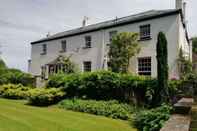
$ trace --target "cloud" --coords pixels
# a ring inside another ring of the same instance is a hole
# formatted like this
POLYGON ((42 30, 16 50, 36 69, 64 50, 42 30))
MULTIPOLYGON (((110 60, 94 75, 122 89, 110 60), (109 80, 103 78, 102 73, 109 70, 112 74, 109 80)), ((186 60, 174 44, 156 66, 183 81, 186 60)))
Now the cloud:
POLYGON ((4 20, 1 20, 0 18, 0 27, 3 28, 14 28, 20 30, 32 31, 35 32, 46 31, 46 29, 45 29, 42 27, 41 27, 34 25, 27 25, 19 23, 15 23, 4 20))

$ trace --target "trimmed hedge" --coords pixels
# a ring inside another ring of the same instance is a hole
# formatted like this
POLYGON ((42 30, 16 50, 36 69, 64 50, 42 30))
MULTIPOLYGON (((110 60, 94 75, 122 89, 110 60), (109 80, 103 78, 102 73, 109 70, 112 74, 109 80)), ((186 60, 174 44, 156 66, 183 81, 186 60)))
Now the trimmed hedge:
POLYGON ((114 101, 102 101, 88 100, 75 99, 71 100, 64 100, 59 103, 59 107, 62 108, 69 110, 77 111, 82 112, 98 115, 109 117, 116 119, 120 119, 127 120, 131 118, 131 114, 132 114, 134 110, 133 107, 132 107, 127 104, 121 104, 117 101, 113 100, 114 101))
POLYGON ((169 120, 170 114, 171 113, 173 108, 171 106, 165 105, 161 105, 163 106, 154 109, 142 111, 135 114, 132 122, 139 131, 159 131, 162 127, 166 120, 167 122, 168 118, 169 120))
POLYGON ((50 77, 48 83, 47 82, 47 87, 55 87, 57 88, 62 87, 63 89, 67 94, 66 96, 69 98, 73 98, 74 97, 91 99, 100 100, 113 100, 126 101, 126 102, 130 101, 134 101, 136 98, 139 103, 144 102, 148 102, 151 94, 150 93, 154 93, 154 88, 156 88, 156 80, 154 79, 149 78, 140 76, 135 76, 131 74, 123 74, 115 73, 108 71, 98 71, 96 72, 82 73, 65 75, 61 74, 57 74, 50 77), (148 90, 150 90, 149 95, 146 94, 148 90))
POLYGON ((44 88, 34 88, 36 89, 29 90, 27 93, 27 98, 29 102, 29 104, 39 106, 46 106, 57 103, 58 102, 62 99, 65 94, 65 93, 61 91, 61 89, 52 88, 48 89, 44 88))
POLYGON ((22 85, 21 84, 17 85, 11 84, 7 84, 9 85, 1 85, 0 88, 0 96, 5 98, 14 99, 25 99, 27 96, 27 91, 32 88, 28 87, 25 87, 22 85))

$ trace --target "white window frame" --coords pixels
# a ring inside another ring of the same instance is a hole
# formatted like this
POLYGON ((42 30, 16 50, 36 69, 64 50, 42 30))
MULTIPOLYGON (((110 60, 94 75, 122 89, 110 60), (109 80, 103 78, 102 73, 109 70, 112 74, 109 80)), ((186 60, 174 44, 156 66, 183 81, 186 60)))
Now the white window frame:
POLYGON ((140 28, 140 40, 146 40, 151 39, 151 25, 149 24, 145 24, 147 25, 141 25, 140 28))
POLYGON ((92 37, 90 36, 85 36, 85 48, 91 48, 92 46, 92 37))
POLYGON ((139 57, 137 60, 137 67, 138 75, 152 76, 150 75, 152 75, 152 58, 150 57, 139 57), (145 61, 145 63, 141 63, 143 65, 140 65, 140 61, 140 60, 144 60, 143 59, 148 61, 145 61))
POLYGON ((92 70, 92 62, 90 61, 84 61, 83 64, 83 72, 91 72, 92 70), (84 64, 88 64, 87 63, 91 64, 89 65, 88 66, 90 66, 90 69, 88 69, 87 70, 87 65, 84 64))
POLYGON ((59 52, 66 52, 67 50, 67 41, 66 40, 62 40, 61 43, 61 51, 59 52))

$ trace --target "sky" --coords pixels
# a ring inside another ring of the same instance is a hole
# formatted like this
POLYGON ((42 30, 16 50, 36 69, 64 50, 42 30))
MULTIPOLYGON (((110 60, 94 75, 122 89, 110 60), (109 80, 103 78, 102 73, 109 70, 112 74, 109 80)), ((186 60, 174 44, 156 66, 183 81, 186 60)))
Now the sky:
MULTIPOLYGON (((88 24, 92 24, 112 19, 116 17, 122 17, 149 10, 155 9, 159 10, 164 9, 171 9, 175 8, 175 0, 0 0, 0 51, 2 52, 1 56, 6 63, 10 68, 16 68, 27 72, 28 64, 27 60, 31 58, 31 47, 30 42, 38 40, 45 37, 49 31, 51 35, 59 32, 68 30, 82 26, 82 21, 85 16, 89 17, 88 24)), ((189 37, 197 36, 197 0, 185 0, 187 3, 186 17, 188 26, 189 37)))

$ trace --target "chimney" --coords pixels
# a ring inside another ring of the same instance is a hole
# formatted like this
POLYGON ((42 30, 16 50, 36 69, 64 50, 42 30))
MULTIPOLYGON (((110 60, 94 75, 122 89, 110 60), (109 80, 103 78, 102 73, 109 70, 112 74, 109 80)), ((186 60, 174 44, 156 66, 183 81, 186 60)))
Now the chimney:
POLYGON ((176 9, 183 9, 183 0, 176 0, 176 9))
POLYGON ((50 36, 50 32, 48 32, 46 36, 48 38, 50 36))
POLYGON ((176 9, 181 9, 182 11, 184 22, 186 21, 186 2, 183 1, 185 0, 176 0, 176 9))
POLYGON ((186 17, 186 2, 184 2, 183 5, 183 9, 182 9, 184 20, 186 17))
POLYGON ((87 21, 90 19, 86 16, 84 16, 84 18, 82 22, 82 27, 85 27, 87 25, 87 21))

